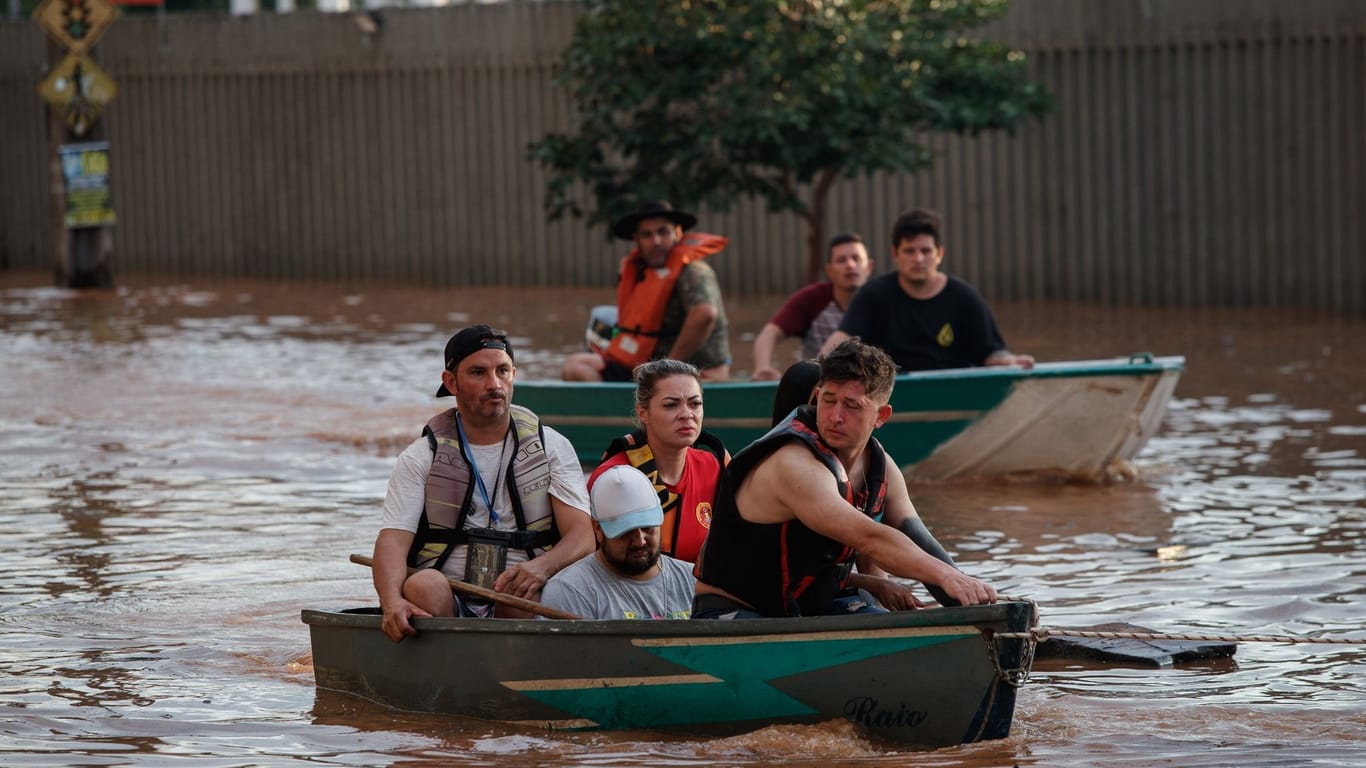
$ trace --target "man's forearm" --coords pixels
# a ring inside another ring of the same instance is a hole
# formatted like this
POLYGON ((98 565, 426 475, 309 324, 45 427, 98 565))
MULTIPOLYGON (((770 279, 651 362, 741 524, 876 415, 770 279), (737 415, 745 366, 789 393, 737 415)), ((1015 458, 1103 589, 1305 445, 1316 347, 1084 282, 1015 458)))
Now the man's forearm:
POLYGON ((381 607, 402 598, 403 586, 408 576, 407 563, 407 551, 413 535, 394 529, 386 529, 381 531, 376 540, 373 552, 372 578, 381 607))
POLYGON ((865 548, 859 550, 888 572, 896 576, 939 585, 947 573, 955 570, 954 566, 939 560, 910 542, 898 531, 884 525, 885 530, 879 532, 875 539, 865 548))
POLYGON ((983 364, 986 366, 1004 366, 1017 365, 1026 369, 1032 368, 1035 362, 1034 358, 1029 355, 1013 353, 1005 349, 1001 349, 994 352, 987 357, 983 364))
POLYGON ((773 369, 773 354, 778 341, 785 336, 781 329, 776 325, 770 322, 765 324, 755 339, 753 348, 754 370, 756 374, 767 369, 773 369))
POLYGON ((566 533, 554 547, 537 558, 547 569, 547 577, 552 576, 592 552, 596 546, 591 527, 585 526, 580 526, 566 533))
POLYGON ((718 314, 716 308, 709 305, 697 305, 689 310, 678 336, 669 353, 670 358, 681 360, 688 360, 700 350, 715 326, 718 314))

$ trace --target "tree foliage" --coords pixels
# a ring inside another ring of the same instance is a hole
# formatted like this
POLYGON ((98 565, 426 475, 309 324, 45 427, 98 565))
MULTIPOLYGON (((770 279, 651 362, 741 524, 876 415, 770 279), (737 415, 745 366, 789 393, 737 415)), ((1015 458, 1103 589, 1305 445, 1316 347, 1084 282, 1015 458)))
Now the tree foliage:
POLYGON ((681 206, 728 210, 741 196, 761 196, 772 210, 791 211, 807 219, 811 240, 807 277, 823 258, 822 227, 826 193, 836 180, 880 170, 911 173, 933 162, 932 151, 922 143, 926 131, 967 133, 1014 128, 1022 119, 1051 110, 1051 97, 1042 86, 1029 81, 1024 54, 968 32, 1006 13, 1007 0, 588 0, 562 64, 559 82, 572 92, 576 123, 571 132, 550 134, 531 147, 531 155, 550 171, 546 200, 548 217, 587 215, 592 222, 608 221, 644 198, 666 198, 681 206), (579 199, 585 189, 594 201, 579 199))

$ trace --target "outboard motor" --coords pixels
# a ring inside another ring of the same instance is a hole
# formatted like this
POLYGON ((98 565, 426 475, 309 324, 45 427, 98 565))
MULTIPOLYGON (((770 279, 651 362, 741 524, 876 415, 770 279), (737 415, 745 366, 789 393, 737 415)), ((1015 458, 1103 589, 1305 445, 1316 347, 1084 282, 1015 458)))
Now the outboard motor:
POLYGON ((618 315, 617 307, 613 305, 596 305, 591 311, 585 334, 587 350, 600 353, 608 347, 616 332, 616 323, 618 315))

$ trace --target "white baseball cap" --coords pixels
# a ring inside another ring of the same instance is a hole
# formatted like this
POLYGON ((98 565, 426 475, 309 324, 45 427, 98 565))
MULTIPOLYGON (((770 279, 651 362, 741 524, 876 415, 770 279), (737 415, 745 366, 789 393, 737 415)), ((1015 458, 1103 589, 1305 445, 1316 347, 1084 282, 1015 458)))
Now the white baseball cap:
POLYGON ((615 538, 640 528, 661 526, 663 522, 663 513, 657 493, 651 481, 640 471, 629 465, 617 465, 607 469, 597 478, 591 490, 590 497, 593 518, 597 521, 608 538, 615 538))

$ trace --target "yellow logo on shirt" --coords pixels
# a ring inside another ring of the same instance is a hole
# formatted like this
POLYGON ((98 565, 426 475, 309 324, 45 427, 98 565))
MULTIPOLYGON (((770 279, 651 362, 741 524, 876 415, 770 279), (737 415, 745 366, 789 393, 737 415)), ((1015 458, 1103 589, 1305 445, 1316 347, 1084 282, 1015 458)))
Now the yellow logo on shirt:
POLYGON ((936 338, 937 342, 941 347, 946 348, 952 346, 954 339, 953 329, 949 323, 945 323, 940 330, 936 338))

